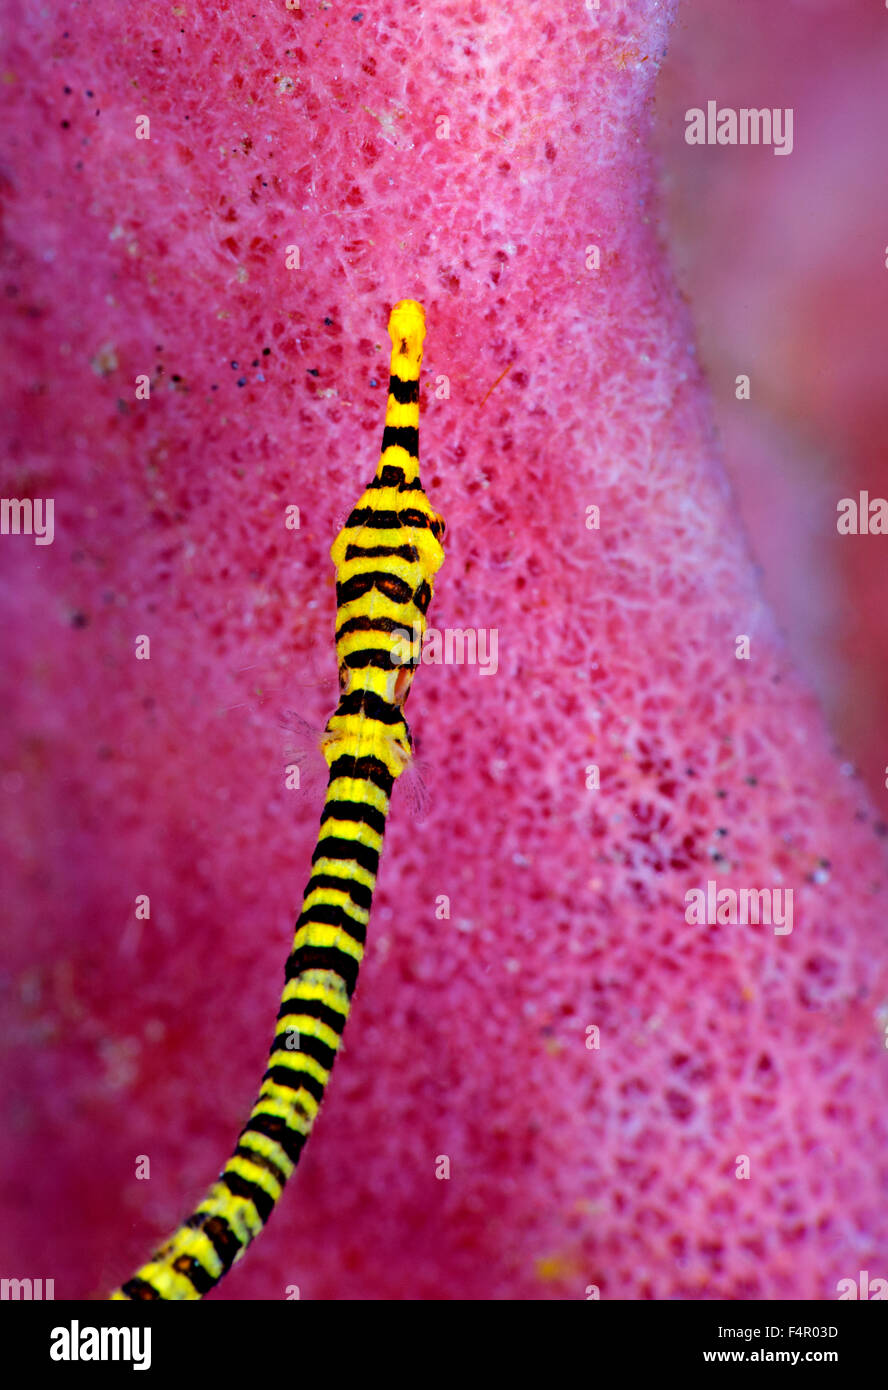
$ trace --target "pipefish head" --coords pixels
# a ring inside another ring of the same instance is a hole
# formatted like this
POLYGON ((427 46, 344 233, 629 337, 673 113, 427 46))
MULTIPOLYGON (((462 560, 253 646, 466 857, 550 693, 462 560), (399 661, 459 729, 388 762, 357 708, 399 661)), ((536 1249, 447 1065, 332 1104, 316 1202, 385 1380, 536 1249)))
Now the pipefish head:
POLYGON ((422 305, 413 300, 407 299, 398 302, 392 307, 388 326, 388 330, 393 346, 393 362, 398 358, 402 358, 409 362, 417 364, 422 360, 422 350, 425 334, 425 314, 422 305))

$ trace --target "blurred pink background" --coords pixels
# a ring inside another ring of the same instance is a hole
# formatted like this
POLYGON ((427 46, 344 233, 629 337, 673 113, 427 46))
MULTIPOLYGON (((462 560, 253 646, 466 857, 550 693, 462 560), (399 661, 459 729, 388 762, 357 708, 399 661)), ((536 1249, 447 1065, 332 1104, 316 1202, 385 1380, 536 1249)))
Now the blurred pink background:
POLYGON ((886 794, 888 670, 888 536, 842 537, 836 531, 836 502, 865 488, 872 497, 888 497, 888 188, 885 141, 888 128, 888 12, 884 5, 823 0, 685 0, 678 10, 657 84, 654 142, 663 164, 663 229, 679 284, 687 297, 726 464, 762 576, 762 583, 794 656, 817 692, 845 759, 854 763, 882 809, 886 794), (795 145, 790 155, 763 157, 761 149, 686 144, 684 112, 713 99, 724 107, 793 107, 795 145), (743 372, 751 377, 750 400, 735 400, 735 377, 743 372))

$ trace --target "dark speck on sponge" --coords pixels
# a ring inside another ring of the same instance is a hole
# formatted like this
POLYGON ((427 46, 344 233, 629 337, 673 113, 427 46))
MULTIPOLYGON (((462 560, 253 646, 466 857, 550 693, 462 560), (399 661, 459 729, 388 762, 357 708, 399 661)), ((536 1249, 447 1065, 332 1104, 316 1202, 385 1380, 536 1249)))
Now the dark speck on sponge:
POLYGON ((246 378, 244 377, 240 377, 237 382, 238 387, 244 387, 247 383, 246 378))
POLYGON ((263 348, 262 352, 264 356, 270 355, 271 349, 268 347, 264 347, 266 348, 263 348))
POLYGON ((235 370, 237 370, 239 365, 237 361, 232 360, 230 363, 231 368, 235 370))
POLYGON ((307 369, 308 373, 314 377, 319 377, 319 369, 307 369))

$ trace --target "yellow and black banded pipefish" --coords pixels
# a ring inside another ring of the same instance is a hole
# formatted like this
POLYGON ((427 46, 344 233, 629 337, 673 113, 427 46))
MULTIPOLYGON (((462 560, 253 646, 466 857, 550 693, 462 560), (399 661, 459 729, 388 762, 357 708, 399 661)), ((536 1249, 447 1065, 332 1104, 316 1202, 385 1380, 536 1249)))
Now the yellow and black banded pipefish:
POLYGON ((332 545, 337 603, 336 647, 340 690, 339 704, 326 726, 321 747, 329 767, 329 781, 312 868, 288 961, 276 1032, 258 1097, 232 1156, 198 1208, 141 1269, 110 1297, 133 1300, 198 1299, 212 1289, 264 1227, 298 1161, 316 1117, 340 1043, 363 954, 384 831, 394 782, 411 760, 412 745, 403 710, 419 655, 435 575, 443 560, 444 521, 434 511, 421 485, 418 458, 419 380, 425 325, 422 306, 406 299, 395 305, 390 315, 391 369, 381 456, 376 473, 332 545))

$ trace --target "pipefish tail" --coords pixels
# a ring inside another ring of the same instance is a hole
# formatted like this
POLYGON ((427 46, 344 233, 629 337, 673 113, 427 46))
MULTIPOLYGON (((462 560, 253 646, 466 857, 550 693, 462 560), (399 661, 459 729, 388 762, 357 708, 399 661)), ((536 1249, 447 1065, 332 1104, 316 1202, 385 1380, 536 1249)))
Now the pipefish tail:
POLYGON ((317 1115, 343 1033, 363 954, 393 783, 412 760, 412 742, 403 711, 418 660, 436 573, 443 561, 444 521, 434 512, 420 481, 418 453, 419 383, 426 320, 420 303, 405 299, 394 306, 390 315, 391 367, 381 455, 376 473, 332 544, 331 555, 336 571, 336 644, 340 699, 321 740, 330 775, 312 867, 285 970, 285 982, 268 1064, 257 1099, 228 1162, 197 1208, 141 1268, 110 1296, 119 1300, 194 1300, 213 1289, 265 1226, 298 1162, 317 1115))

